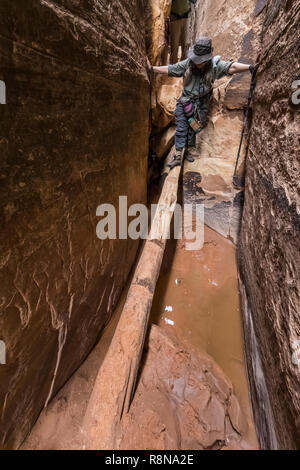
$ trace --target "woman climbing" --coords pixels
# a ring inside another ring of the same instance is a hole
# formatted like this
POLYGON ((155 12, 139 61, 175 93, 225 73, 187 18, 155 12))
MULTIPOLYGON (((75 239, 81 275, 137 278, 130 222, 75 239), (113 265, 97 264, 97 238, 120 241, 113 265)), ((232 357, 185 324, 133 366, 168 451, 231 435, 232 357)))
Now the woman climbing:
POLYGON ((174 158, 169 164, 170 169, 182 164, 183 150, 186 147, 186 159, 190 162, 194 161, 189 149, 195 147, 196 139, 196 134, 199 132, 207 125, 209 114, 214 81, 228 75, 250 71, 252 74, 256 68, 252 65, 244 64, 231 61, 223 61, 220 56, 213 57, 212 39, 205 37, 200 37, 188 52, 188 58, 176 64, 165 66, 151 66, 148 60, 148 66, 152 73, 163 74, 167 74, 172 77, 184 77, 183 84, 183 92, 181 97, 178 101, 175 112, 176 124, 175 144, 176 152, 174 158))

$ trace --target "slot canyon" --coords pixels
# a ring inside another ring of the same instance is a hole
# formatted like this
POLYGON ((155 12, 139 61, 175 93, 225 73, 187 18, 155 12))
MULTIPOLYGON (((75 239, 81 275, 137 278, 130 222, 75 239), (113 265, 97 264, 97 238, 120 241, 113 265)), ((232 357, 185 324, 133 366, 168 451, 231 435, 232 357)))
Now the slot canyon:
MULTIPOLYGON (((199 0, 191 6, 184 46, 188 50, 200 36, 212 37, 214 53, 224 60, 258 65, 254 95, 245 120, 252 74, 228 75, 214 82, 208 125, 197 135, 193 162, 185 160, 178 176, 178 190, 168 164, 175 153, 175 108, 183 90, 183 79, 148 72, 147 57, 153 66, 168 65, 170 58, 167 33, 173 0, 0 0, 0 83, 5 83, 5 104, 0 104, 0 217, 1 221, 0 298, 0 450, 289 450, 300 450, 300 206, 299 97, 295 87, 300 84, 300 0, 199 0), (99 217, 96 210, 102 203, 115 207, 118 220, 120 196, 127 196, 127 206, 156 204, 168 183, 182 206, 204 207, 203 247, 188 251, 186 239, 172 236, 164 243, 121 237, 98 239, 96 232, 99 217), (122 320, 126 312, 140 309, 144 302, 149 311, 141 342, 141 354, 128 410, 114 398, 122 384, 125 362, 118 357, 134 343, 132 331, 139 326, 122 320), (236 170, 241 185, 232 184, 239 147, 241 156, 236 170), (240 148, 243 125, 246 135, 240 148), (139 268, 146 258, 145 271, 139 268)), ((186 59, 180 46, 179 60, 186 59)))

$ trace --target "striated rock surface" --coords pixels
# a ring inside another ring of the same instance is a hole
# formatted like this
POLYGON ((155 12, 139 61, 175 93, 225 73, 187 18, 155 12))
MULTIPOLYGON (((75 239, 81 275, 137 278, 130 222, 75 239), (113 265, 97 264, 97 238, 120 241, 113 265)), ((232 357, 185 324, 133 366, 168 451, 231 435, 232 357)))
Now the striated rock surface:
POLYGON ((117 208, 119 195, 128 195, 128 203, 145 202, 148 142, 149 87, 145 70, 144 12, 140 1, 65 0, 28 0, 22 3, 2 0, 0 6, 0 78, 7 84, 7 105, 1 107, 0 124, 1 182, 0 217, 1 221, 0 296, 0 339, 6 343, 7 365, 0 365, 0 448, 15 448, 20 444, 33 425, 43 407, 87 356, 109 318, 123 287, 137 250, 137 242, 113 240, 100 241, 96 237, 96 207, 102 203, 113 203, 117 208))
MULTIPOLYGON (((283 2, 276 0, 270 0, 265 8, 262 36, 262 54, 254 105, 254 113, 247 167, 247 179, 239 256, 240 266, 246 290, 262 366, 274 421, 278 447, 286 449, 300 449, 300 368, 299 364, 300 324, 299 312, 300 308, 300 256, 299 252, 300 222, 299 175, 300 171, 299 148, 299 129, 300 121, 299 106, 292 105, 292 83, 300 76, 299 57, 299 37, 300 5, 298 1, 283 2)), ((269 448, 273 445, 265 416, 265 404, 261 402, 262 374, 256 374, 257 364, 249 357, 249 367, 254 397, 257 422, 260 426, 260 433, 263 446, 269 448)), ((250 328, 246 326, 246 338, 248 343, 253 343, 250 328)))
POLYGON ((167 20, 170 14, 172 4, 172 0, 144 0, 144 5, 147 21, 147 29, 148 49, 149 59, 156 65, 160 65, 167 60, 166 34, 167 32, 167 20))

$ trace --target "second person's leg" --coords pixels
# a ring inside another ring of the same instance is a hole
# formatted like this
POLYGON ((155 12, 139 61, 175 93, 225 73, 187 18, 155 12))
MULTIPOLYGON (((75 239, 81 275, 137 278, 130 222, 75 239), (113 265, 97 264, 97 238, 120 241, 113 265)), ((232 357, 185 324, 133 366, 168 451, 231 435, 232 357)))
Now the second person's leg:
POLYGON ((189 19, 187 18, 181 20, 180 42, 180 43, 182 51, 181 59, 181 61, 186 59, 189 47, 188 43, 187 42, 188 35, 187 33, 188 31, 189 19))
POLYGON ((181 26, 180 24, 181 20, 175 20, 170 22, 170 27, 171 45, 170 64, 174 64, 178 62, 178 51, 180 42, 181 30, 181 26))

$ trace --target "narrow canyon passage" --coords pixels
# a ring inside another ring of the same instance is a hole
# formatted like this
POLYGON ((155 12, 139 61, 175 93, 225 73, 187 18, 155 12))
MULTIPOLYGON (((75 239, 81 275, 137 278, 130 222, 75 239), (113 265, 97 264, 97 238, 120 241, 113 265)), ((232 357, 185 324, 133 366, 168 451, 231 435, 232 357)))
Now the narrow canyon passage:
MULTIPOLYGON (((137 389, 128 417, 123 418, 125 432, 118 430, 117 449, 255 449, 259 447, 255 428, 248 385, 238 287, 235 244, 205 225, 203 248, 193 251, 186 250, 186 240, 175 240, 172 236, 167 244, 158 281, 155 290, 149 324, 150 335, 146 343, 137 389), (205 382, 199 372, 189 371, 196 359, 198 368, 210 371, 212 381, 205 382), (164 370, 165 355, 170 355, 168 367, 164 370), (174 352, 165 351, 170 341, 174 352), (183 349, 185 358, 178 359, 183 349)), ((104 360, 115 331, 128 291, 128 287, 123 293, 120 303, 97 346, 85 362, 42 413, 22 448, 26 450, 41 449, 85 449, 89 444, 83 430, 83 422, 93 389, 96 376, 104 360)), ((158 186, 149 187, 149 202, 156 203, 159 195, 158 186)), ((190 186, 182 186, 183 181, 180 177, 179 198, 184 200, 187 190, 192 197, 190 186)), ((118 371, 117 359, 113 368, 118 371)), ((102 422, 104 432, 106 423, 102 422)))
POLYGON ((250 450, 300 449, 300 250, 299 130, 300 122, 300 0, 81 0, 0 0, 0 8, 0 354, 0 449, 7 450, 250 450), (190 251, 185 236, 179 240, 164 240, 177 202, 183 212, 202 206, 205 245, 190 251), (150 205, 160 200, 164 203, 153 222, 155 237, 141 240, 149 228, 150 205), (108 232, 99 236, 99 228, 107 214, 114 216, 108 232), (192 119, 184 107, 184 93, 193 95, 192 119), (176 26, 185 27, 181 45, 176 48, 176 26), (168 165, 175 156, 185 161, 171 169, 168 165), (139 224, 135 219, 140 207, 146 218, 139 224), (189 133, 198 126, 202 130, 196 135, 189 133))

